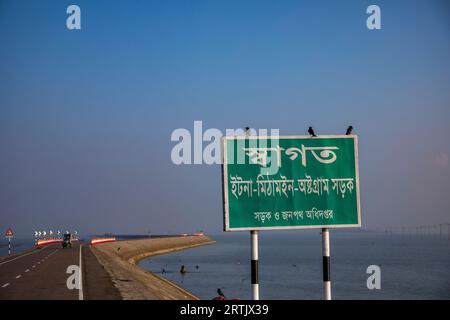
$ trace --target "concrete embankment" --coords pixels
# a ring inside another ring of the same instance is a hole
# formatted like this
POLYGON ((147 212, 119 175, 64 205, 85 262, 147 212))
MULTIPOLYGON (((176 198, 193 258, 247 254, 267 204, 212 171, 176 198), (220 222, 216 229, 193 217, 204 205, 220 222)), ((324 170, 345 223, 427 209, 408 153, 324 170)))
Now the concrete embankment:
POLYGON ((147 257, 171 252, 214 243, 215 241, 205 236, 188 236, 184 237, 177 237, 121 241, 101 244, 91 247, 98 260, 104 267, 110 275, 115 287, 118 289, 123 299, 179 300, 196 300, 197 297, 167 280, 157 276, 136 266, 137 262, 147 257))

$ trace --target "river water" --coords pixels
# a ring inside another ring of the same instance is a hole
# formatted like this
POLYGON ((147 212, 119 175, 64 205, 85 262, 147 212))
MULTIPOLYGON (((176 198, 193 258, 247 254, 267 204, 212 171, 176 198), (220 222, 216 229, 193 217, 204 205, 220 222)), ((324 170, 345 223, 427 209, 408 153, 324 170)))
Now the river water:
MULTIPOLYGON (((400 235, 358 231, 330 230, 332 293, 334 299, 450 299, 450 242, 447 237, 400 235), (369 290, 366 283, 369 276, 366 272, 369 265, 378 265, 381 269, 381 290, 369 290)), ((140 266, 172 281, 203 299, 212 299, 216 294, 217 288, 221 288, 228 298, 251 299, 250 268, 250 237, 248 231, 238 233, 225 233, 211 237, 218 243, 146 259, 140 262, 140 266), (184 276, 179 271, 184 264, 188 271, 184 276)), ((259 238, 260 246, 260 295, 262 299, 322 299, 322 257, 321 236, 318 230, 296 232, 261 232, 259 238)))

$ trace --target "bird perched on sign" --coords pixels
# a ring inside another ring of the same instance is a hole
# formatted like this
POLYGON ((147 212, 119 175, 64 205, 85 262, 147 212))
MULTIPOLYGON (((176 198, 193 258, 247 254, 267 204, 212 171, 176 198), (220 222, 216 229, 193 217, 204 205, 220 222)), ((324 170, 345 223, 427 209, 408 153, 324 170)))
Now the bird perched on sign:
POLYGON ((354 127, 350 126, 347 128, 346 135, 351 135, 353 130, 353 128, 354 127))
POLYGON ((316 137, 316 135, 312 127, 310 126, 308 130, 308 132, 312 137, 316 137))

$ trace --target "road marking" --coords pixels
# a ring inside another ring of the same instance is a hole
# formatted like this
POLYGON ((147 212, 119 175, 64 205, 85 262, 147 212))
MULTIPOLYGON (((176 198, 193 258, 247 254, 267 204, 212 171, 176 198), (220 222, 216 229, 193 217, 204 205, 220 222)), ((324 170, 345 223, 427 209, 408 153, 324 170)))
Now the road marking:
POLYGON ((10 283, 5 283, 7 284, 2 285, 2 288, 4 288, 10 285, 10 283))
POLYGON ((39 264, 42 262, 45 262, 45 260, 58 251, 60 250, 58 249, 56 249, 40 261, 36 263, 39 264))
POLYGON ((32 268, 35 268, 37 266, 33 265, 32 268))
POLYGON ((30 271, 29 269, 26 269, 25 272, 26 273, 30 271))
POLYGON ((79 300, 84 300, 83 290, 82 283, 82 244, 80 244, 79 261, 79 300))
POLYGON ((22 275, 18 275, 17 274, 16 279, 19 279, 21 276, 22 275))
POLYGON ((48 258, 49 257, 58 251, 60 250, 58 249, 55 250, 46 257, 48 258))

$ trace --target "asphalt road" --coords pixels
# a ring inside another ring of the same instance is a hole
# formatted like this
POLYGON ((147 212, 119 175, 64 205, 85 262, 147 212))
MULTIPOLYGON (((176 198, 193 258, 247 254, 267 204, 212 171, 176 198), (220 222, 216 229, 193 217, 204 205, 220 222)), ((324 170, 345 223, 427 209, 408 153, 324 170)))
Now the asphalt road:
POLYGON ((16 256, 0 262, 0 300, 75 300, 98 299, 121 299, 120 295, 114 286, 108 274, 99 263, 88 245, 75 242, 71 248, 63 249, 59 244, 51 245, 16 256), (82 267, 82 290, 74 289, 70 290, 67 286, 67 280, 73 274, 66 271, 70 265, 80 266, 80 258, 82 267))

